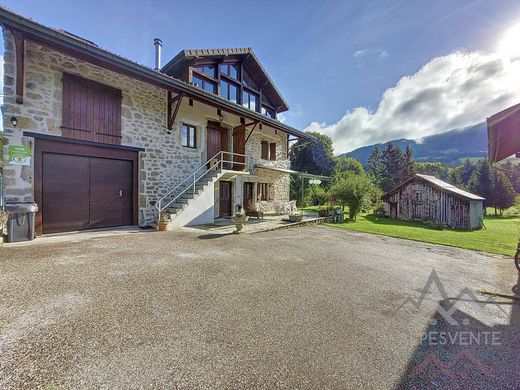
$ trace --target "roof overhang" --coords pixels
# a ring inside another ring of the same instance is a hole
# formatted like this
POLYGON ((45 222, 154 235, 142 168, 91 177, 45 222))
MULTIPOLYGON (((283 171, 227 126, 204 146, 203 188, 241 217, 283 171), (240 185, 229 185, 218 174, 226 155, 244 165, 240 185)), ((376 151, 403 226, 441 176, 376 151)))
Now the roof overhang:
POLYGON ((0 7, 0 24, 7 29, 21 33, 24 39, 33 41, 87 62, 156 86, 175 93, 184 93, 186 97, 217 108, 222 110, 268 126, 294 136, 305 139, 312 139, 313 137, 299 130, 238 105, 189 84, 105 50, 82 39, 78 39, 70 34, 53 29, 21 16, 5 8, 0 7))
POLYGON ((491 163, 497 162, 520 152, 520 104, 517 104, 491 116, 487 119, 488 135, 488 158, 491 163))
POLYGON ((207 49, 183 50, 179 53, 165 65, 161 69, 161 71, 168 74, 172 74, 171 71, 177 71, 186 63, 190 64, 195 61, 202 64, 208 61, 229 61, 234 59, 242 61, 248 72, 253 72, 259 79, 266 96, 274 106, 278 113, 289 110, 288 104, 251 48, 230 48, 226 49, 207 49))
POLYGON ((332 179, 332 177, 320 175, 312 174, 304 172, 287 169, 273 167, 265 165, 260 164, 256 164, 255 167, 256 168, 264 169, 282 173, 299 175, 300 176, 305 178, 316 179, 327 181, 333 180, 332 179))

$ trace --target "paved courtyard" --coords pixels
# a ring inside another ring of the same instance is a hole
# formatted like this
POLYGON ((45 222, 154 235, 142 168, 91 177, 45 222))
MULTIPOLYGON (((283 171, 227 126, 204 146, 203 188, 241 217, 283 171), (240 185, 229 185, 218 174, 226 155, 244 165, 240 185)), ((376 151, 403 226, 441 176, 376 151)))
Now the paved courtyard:
POLYGON ((513 388, 518 386, 520 318, 519 304, 509 299, 496 298, 496 303, 475 304, 488 298, 476 292, 481 289, 516 296, 518 279, 511 260, 464 250, 352 232, 320 226, 244 235, 221 235, 200 230, 131 233, 101 236, 72 235, 68 238, 0 248, 0 388, 229 388, 300 388, 304 389, 415 388, 453 388, 464 383, 469 388, 513 388), (456 318, 464 330, 498 332, 499 343, 458 348, 454 346, 443 348, 440 360, 437 347, 421 344, 426 330, 453 329, 442 322, 440 296, 435 288, 415 307, 434 268, 449 298, 457 298, 456 318))

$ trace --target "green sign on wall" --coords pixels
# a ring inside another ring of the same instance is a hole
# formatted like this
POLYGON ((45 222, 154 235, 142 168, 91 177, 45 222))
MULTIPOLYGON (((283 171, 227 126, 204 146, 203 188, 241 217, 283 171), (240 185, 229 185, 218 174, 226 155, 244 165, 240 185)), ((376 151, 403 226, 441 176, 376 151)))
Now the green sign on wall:
POLYGON ((10 165, 15 165, 30 166, 31 155, 31 151, 29 147, 10 145, 9 148, 9 161, 8 159, 10 165))

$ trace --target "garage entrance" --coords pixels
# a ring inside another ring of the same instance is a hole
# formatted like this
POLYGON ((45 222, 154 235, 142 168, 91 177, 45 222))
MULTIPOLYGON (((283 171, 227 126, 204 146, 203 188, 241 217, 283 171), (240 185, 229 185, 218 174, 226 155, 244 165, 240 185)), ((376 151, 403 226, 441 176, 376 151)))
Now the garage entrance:
POLYGON ((137 224, 136 206, 137 190, 136 169, 138 154, 132 151, 82 144, 36 140, 35 152, 35 198, 40 210, 37 216, 37 233, 52 233, 137 224))
POLYGON ((48 233, 95 228, 128 225, 132 223, 132 162, 128 161, 56 154, 52 153, 43 153, 42 180, 42 212, 43 232, 48 233))

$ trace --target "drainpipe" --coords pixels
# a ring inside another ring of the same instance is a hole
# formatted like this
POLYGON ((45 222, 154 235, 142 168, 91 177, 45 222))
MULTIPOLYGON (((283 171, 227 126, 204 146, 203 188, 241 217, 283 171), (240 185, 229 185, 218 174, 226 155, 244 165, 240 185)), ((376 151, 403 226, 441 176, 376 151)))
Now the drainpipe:
POLYGON ((154 70, 157 71, 159 71, 161 67, 161 53, 162 43, 161 39, 157 38, 154 39, 155 53, 155 66, 154 70))

